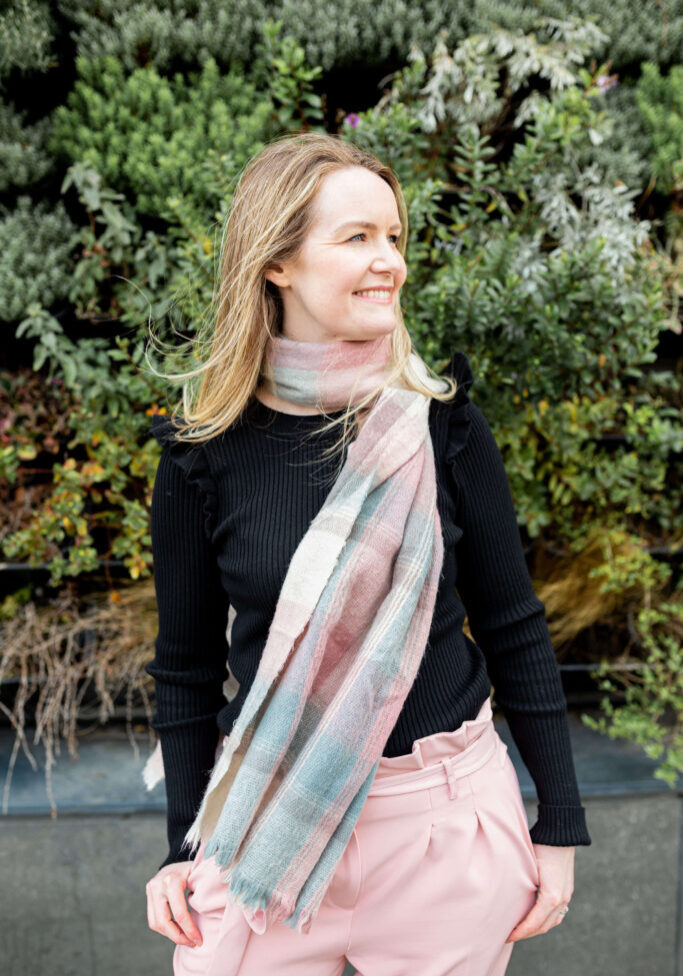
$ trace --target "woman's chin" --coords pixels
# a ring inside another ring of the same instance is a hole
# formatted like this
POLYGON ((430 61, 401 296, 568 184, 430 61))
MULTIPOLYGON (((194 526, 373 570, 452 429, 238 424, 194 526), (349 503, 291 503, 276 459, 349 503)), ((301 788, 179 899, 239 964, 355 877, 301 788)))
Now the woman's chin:
POLYGON ((392 315, 382 319, 378 316, 376 321, 369 320, 358 326, 354 326, 348 330, 348 334, 342 337, 357 341, 373 339, 386 335, 391 335, 397 326, 396 318, 392 315))

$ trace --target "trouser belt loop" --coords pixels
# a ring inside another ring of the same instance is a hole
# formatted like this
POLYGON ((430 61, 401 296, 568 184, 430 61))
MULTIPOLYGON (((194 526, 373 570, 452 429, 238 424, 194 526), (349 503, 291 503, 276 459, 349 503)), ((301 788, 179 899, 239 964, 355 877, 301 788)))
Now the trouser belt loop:
POLYGON ((448 760, 442 760, 440 761, 444 768, 447 777, 449 792, 449 796, 451 800, 455 799, 457 796, 457 779, 454 770, 448 760))

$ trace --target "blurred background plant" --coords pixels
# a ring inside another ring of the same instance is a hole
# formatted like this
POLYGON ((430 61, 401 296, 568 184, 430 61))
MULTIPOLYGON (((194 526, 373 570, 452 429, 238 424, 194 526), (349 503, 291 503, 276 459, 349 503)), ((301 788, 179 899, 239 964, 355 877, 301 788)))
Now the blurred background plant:
POLYGON ((191 339, 210 310, 222 228, 242 166, 275 136, 299 130, 329 131, 370 150, 394 168, 409 205, 408 277, 402 296, 405 319, 421 355, 439 370, 457 349, 468 353, 476 378, 471 394, 487 415, 503 454, 536 591, 544 602, 560 665, 585 669, 602 715, 583 719, 607 735, 624 737, 662 761, 656 774, 674 786, 681 771, 681 450, 680 337, 683 72, 675 58, 683 39, 683 15, 674 3, 577 3, 570 18, 556 0, 522 10, 515 3, 434 5, 356 1, 334 5, 174 0, 173 4, 63 0, 52 6, 11 0, 0 16, 0 330, 0 447, 2 523, 0 705, 25 750, 27 721, 50 750, 64 737, 72 750, 85 715, 83 688, 101 704, 98 721, 114 721, 122 693, 129 728, 136 701, 147 718, 151 681, 140 672, 140 661, 151 657, 154 632, 149 507, 160 448, 148 431, 152 415, 169 411, 180 392, 164 385, 144 361, 150 326, 169 347, 157 365, 167 372, 187 365, 191 339))

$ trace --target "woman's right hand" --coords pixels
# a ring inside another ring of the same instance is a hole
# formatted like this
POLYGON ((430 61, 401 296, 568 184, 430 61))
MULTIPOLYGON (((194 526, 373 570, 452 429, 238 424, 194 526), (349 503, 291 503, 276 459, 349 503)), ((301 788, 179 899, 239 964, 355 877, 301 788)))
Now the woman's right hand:
POLYGON ((202 945, 202 937, 192 918, 185 896, 188 878, 195 861, 175 862, 164 866, 146 885, 148 922, 150 929, 166 936, 176 944, 194 947, 202 945))

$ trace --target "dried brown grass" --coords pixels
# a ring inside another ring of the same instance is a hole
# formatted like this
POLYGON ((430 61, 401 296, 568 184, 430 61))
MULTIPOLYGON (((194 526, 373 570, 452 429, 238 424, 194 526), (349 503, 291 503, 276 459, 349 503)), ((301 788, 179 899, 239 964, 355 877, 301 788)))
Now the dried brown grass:
MULTIPOLYGON (((613 622, 615 626, 623 626, 623 606, 630 598, 638 595, 639 591, 636 586, 632 592, 600 591, 605 577, 589 575, 592 570, 604 565, 605 557, 600 536, 595 536, 579 554, 575 553, 553 560, 552 564, 543 566, 543 580, 533 580, 537 596, 544 603, 549 631, 555 648, 571 641, 580 633, 598 622, 602 624, 613 622)), ((631 541, 625 541, 619 545, 619 555, 637 549, 631 541)))
MULTIPOLYGON (((3 791, 3 812, 7 812, 11 779, 19 748, 23 749, 33 769, 37 771, 38 765, 30 749, 26 729, 26 708, 28 703, 35 704, 35 725, 32 744, 43 744, 45 752, 45 781, 53 819, 58 814, 52 787, 51 769, 65 739, 72 759, 78 758, 78 723, 85 693, 94 688, 97 700, 97 724, 105 724, 115 713, 116 701, 125 690, 126 700, 126 730, 137 757, 139 748, 134 735, 132 710, 137 696, 142 703, 149 722, 152 717, 150 694, 153 690, 153 680, 143 669, 152 657, 158 621, 153 580, 145 580, 108 593, 89 596, 87 609, 74 584, 68 584, 49 605, 41 606, 32 601, 25 603, 11 618, 0 623, 0 635, 3 649, 0 661, 0 682, 8 678, 18 679, 17 693, 11 709, 0 701, 0 707, 16 732, 3 791)), ((155 744, 154 731, 149 727, 150 746, 155 744)))

